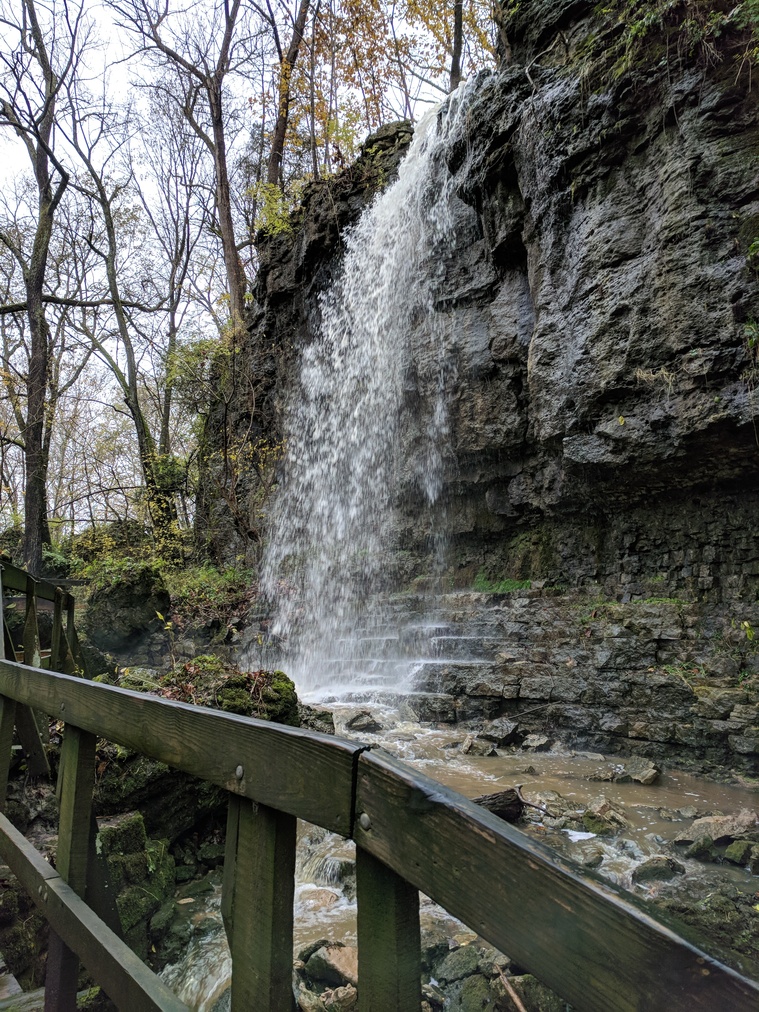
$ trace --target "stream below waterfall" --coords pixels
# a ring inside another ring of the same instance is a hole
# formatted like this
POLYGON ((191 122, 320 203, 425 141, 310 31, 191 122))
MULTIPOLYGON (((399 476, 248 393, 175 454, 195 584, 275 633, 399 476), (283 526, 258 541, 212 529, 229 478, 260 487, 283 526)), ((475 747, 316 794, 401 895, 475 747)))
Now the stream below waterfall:
MULTIPOLYGON (((683 858, 682 849, 672 848, 675 837, 696 818, 709 814, 731 814, 757 807, 757 792, 746 787, 718 783, 677 771, 664 772, 654 784, 608 782, 603 779, 620 760, 582 751, 557 752, 504 751, 492 756, 461 755, 462 731, 455 728, 436 729, 398 718, 397 712, 386 706, 370 708, 373 719, 384 729, 353 736, 395 754, 421 772, 470 798, 520 785, 525 798, 550 808, 556 796, 580 811, 601 795, 626 817, 627 825, 610 837, 557 829, 536 809, 527 809, 519 828, 607 880, 649 899, 668 886, 665 882, 634 883, 633 870, 652 855, 673 853, 687 868, 687 879, 695 890, 726 883, 748 894, 756 893, 758 879, 743 868, 727 864, 707 864, 683 858)), ((294 955, 318 940, 356 944, 355 886, 353 876, 354 844, 318 828, 300 822, 296 873, 294 955)), ((221 885, 219 873, 211 873, 212 891, 184 904, 195 931, 182 962, 166 968, 161 975, 183 1001, 200 1012, 227 1008, 231 962, 220 915, 221 885)), ((423 943, 444 938, 451 946, 474 940, 474 933, 422 896, 421 917, 423 943)), ((344 724, 357 713, 356 708, 338 704, 333 708, 337 733, 351 737, 344 724)))

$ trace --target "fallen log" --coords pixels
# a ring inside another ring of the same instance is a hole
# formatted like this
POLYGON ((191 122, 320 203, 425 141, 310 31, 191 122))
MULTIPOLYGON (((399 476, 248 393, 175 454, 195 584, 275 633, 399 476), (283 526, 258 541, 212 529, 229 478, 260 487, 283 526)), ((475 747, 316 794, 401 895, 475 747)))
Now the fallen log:
POLYGON ((472 799, 472 801, 508 822, 516 822, 522 817, 524 802, 518 790, 514 789, 508 789, 497 793, 483 795, 472 799))
POLYGON ((552 818, 557 817, 543 806, 534 804, 526 800, 522 794, 520 785, 515 785, 515 788, 492 794, 485 795, 472 799, 473 803, 480 805, 506 821, 515 823, 521 817, 525 806, 535 809, 552 818))

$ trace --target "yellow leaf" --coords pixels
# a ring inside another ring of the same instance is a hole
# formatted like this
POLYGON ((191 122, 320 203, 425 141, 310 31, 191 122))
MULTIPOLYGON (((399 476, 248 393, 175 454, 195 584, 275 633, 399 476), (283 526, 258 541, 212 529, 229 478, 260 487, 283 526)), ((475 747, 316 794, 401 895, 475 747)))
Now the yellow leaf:
POLYGON ((624 416, 620 415, 618 419, 618 421, 620 425, 624 425, 625 424, 625 420, 624 416))

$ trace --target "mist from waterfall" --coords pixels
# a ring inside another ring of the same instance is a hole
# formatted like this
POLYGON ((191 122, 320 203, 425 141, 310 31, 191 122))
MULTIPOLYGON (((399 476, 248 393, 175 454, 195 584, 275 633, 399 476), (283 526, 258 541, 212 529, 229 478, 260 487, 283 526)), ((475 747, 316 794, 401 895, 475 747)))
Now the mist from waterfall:
MULTIPOLYGON (((285 645, 283 662, 302 696, 352 686, 359 670, 366 668, 367 643, 387 625, 381 603, 393 586, 398 530, 397 503, 400 489, 411 490, 426 512, 440 497, 449 429, 445 392, 451 378, 435 306, 444 272, 444 250, 451 242, 453 183, 442 156, 443 146, 460 128, 469 90, 463 87, 418 126, 396 181, 372 203, 349 233, 339 276, 320 299, 321 318, 313 342, 301 349, 298 378, 290 394, 285 415, 286 458, 262 574, 263 590, 274 606, 273 636, 285 645)), ((429 541, 441 538, 430 528, 429 541)))

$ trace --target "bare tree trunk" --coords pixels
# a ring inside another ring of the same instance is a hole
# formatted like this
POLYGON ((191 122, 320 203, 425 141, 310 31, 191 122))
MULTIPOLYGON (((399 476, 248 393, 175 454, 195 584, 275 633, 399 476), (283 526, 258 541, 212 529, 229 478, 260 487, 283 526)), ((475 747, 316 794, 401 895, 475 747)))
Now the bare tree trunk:
POLYGON ((164 392, 161 407, 161 418, 159 438, 159 454, 166 457, 171 451, 171 416, 174 384, 170 366, 176 352, 177 342, 177 315, 176 306, 172 305, 169 310, 168 335, 166 358, 169 368, 166 373, 164 383, 164 392))
POLYGON ((49 185, 39 198, 39 216, 30 266, 25 278, 30 336, 30 354, 27 378, 27 403, 26 422, 23 434, 25 450, 26 482, 24 515, 25 525, 23 554, 25 567, 35 576, 40 572, 42 560, 42 546, 50 540, 47 518, 46 483, 47 475, 47 461, 43 446, 48 370, 49 332, 41 297, 52 227, 52 216, 49 208, 50 202, 49 185))
POLYGON ((297 59, 304 32, 310 0, 301 0, 289 48, 280 65, 279 96, 278 113, 273 136, 267 174, 267 182, 272 185, 279 185, 285 138, 288 123, 291 92, 291 82, 292 72, 297 59))
POLYGON ((316 140, 316 104, 315 81, 316 76, 315 45, 314 37, 316 29, 316 25, 322 0, 317 0, 312 23, 311 43, 309 56, 310 60, 310 96, 310 141, 312 164, 312 171, 314 179, 319 179, 318 154, 316 140))
MULTIPOLYGON (((50 542, 46 492, 48 461, 44 438, 49 365, 49 332, 42 297, 55 213, 69 181, 68 176, 53 154, 50 145, 52 135, 59 82, 52 68, 45 37, 40 27, 34 0, 23 0, 23 20, 34 42, 33 56, 44 82, 44 102, 37 113, 31 111, 23 77, 18 78, 15 106, 5 99, 0 102, 0 114, 25 144, 34 172, 38 196, 38 214, 31 257, 24 272, 30 339, 30 355, 27 379, 27 409, 23 434, 26 475, 25 502, 25 527, 23 553, 25 566, 35 575, 41 570, 43 544, 50 542), (59 175, 58 184, 53 188, 50 171, 51 159, 59 175)), ((74 46, 74 27, 71 38, 72 53, 74 46)))
POLYGON ((235 332, 243 326, 245 306, 245 293, 246 285, 243 265, 237 249, 234 228, 227 161, 223 111, 221 80, 216 77, 207 86, 213 134, 213 151, 216 186, 215 192, 217 213, 230 297, 230 314, 235 332))
POLYGON ((454 18, 452 55, 450 77, 450 85, 449 90, 452 91, 456 89, 462 80, 462 73, 461 64, 463 45, 463 0, 455 0, 454 5, 454 18))

